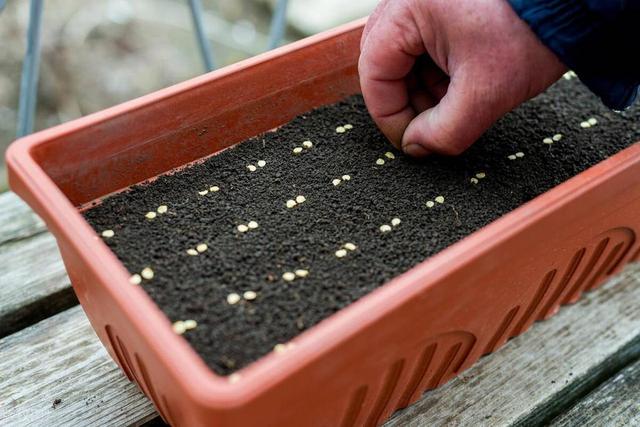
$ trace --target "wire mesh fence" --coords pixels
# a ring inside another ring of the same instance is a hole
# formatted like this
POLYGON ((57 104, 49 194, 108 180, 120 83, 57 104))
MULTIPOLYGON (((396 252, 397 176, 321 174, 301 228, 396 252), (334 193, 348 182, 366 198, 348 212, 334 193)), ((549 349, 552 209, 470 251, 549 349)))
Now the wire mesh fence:
MULTIPOLYGON (((33 131, 34 114, 37 103, 37 86, 39 73, 40 51, 40 43, 42 22, 43 0, 30 0, 29 19, 27 38, 27 47, 24 59, 20 89, 17 132, 18 137, 26 135, 33 131)), ((188 0, 193 23, 193 28, 206 71, 212 71, 216 66, 214 52, 206 34, 203 19, 203 8, 200 0, 188 0)), ((286 21, 287 0, 277 0, 269 32, 268 48, 272 49, 278 46, 283 39, 286 21)), ((4 6, 4 0, 0 5, 0 11, 4 6)))

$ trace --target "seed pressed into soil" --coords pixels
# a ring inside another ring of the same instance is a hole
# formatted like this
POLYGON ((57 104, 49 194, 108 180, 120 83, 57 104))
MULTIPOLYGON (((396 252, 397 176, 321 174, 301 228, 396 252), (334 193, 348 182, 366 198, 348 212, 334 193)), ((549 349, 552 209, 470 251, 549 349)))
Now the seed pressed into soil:
POLYGON ((418 162, 393 150, 371 121, 360 96, 301 115, 288 124, 211 157, 204 162, 108 198, 83 214, 99 234, 104 230, 116 230, 114 236, 104 240, 133 275, 132 282, 140 284, 170 319, 194 319, 198 326, 183 335, 216 373, 227 375, 272 352, 277 344, 290 342, 297 335, 429 257, 526 202, 640 139, 640 109, 636 107, 620 115, 609 111, 575 79, 563 79, 546 92, 504 117, 464 154, 455 158, 432 156, 418 162), (171 211, 152 220, 144 218, 149 208, 164 205, 170 200, 171 211), (305 195, 304 209, 290 209, 283 203, 300 195, 305 195), (212 186, 212 182, 225 189, 214 198, 197 193, 212 186), (207 241, 206 256, 191 256, 186 250, 207 241), (254 164, 259 158, 269 165, 256 173, 247 173, 247 164, 254 164), (580 123, 596 116, 598 125, 585 130, 580 123), (142 279, 141 272, 152 265, 153 280, 142 279), (313 141, 312 149, 302 148, 303 141, 313 141), (293 147, 300 148, 300 155, 292 156, 293 147), (335 256, 338 250, 348 251, 343 257, 335 256), (554 144, 540 143, 550 137, 554 144), (471 178, 483 185, 470 185, 471 178))

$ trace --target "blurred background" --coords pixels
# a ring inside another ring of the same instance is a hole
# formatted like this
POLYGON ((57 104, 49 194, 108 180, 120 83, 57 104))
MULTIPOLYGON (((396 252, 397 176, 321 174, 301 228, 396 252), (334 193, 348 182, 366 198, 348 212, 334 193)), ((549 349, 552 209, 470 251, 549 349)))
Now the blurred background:
MULTIPOLYGON (((205 72, 187 0, 44 0, 41 33, 41 56, 34 132, 108 107, 190 78, 205 72)), ((202 0, 202 22, 218 68, 268 50, 270 25, 276 0, 202 0)), ((0 0, 0 155, 0 192, 7 189, 4 150, 16 137, 21 72, 26 45, 29 16, 29 0, 0 0)), ((369 14, 379 0, 288 0, 285 30, 281 45, 369 14)))

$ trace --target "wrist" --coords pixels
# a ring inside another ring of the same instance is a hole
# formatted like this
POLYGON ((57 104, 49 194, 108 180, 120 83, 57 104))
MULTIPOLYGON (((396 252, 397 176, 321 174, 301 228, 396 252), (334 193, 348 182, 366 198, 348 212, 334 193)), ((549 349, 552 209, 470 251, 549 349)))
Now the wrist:
POLYGON ((616 21, 622 13, 617 1, 601 2, 605 10, 592 9, 589 2, 582 0, 508 0, 515 12, 524 20, 543 43, 567 66, 578 74, 585 85, 601 98, 606 105, 615 109, 623 109, 632 103, 637 93, 637 76, 628 75, 630 58, 615 49, 620 29, 616 27, 616 21))

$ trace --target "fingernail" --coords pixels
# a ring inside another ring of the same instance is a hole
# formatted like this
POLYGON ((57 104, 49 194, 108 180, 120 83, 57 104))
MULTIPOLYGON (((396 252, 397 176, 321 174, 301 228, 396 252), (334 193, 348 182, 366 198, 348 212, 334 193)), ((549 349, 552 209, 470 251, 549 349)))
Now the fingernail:
POLYGON ((421 145, 417 144, 413 143, 415 144, 409 144, 403 147, 404 152, 410 156, 419 158, 420 157, 424 157, 430 154, 430 152, 421 145))

